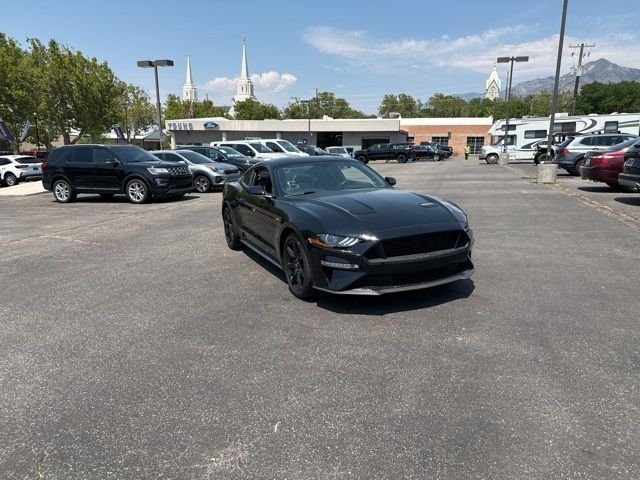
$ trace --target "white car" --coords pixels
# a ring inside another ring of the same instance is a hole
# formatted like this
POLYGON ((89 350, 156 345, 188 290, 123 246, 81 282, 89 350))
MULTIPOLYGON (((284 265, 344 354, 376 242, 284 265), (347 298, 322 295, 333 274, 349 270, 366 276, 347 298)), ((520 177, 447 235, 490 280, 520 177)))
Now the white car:
POLYGON ((19 155, 2 155, 0 158, 0 182, 8 186, 12 186, 18 184, 21 180, 32 179, 34 180, 42 178, 42 169, 40 159, 33 156, 19 155))
POLYGON ((345 147, 339 146, 335 146, 331 147, 326 147, 324 150, 328 153, 332 155, 340 156, 348 158, 351 158, 351 154, 349 152, 345 147))
POLYGON ((275 152, 278 152, 288 156, 310 156, 306 153, 301 151, 297 147, 287 140, 283 139, 259 139, 261 140, 256 140, 269 148, 275 152))
POLYGON ((232 148, 238 151, 248 157, 253 157, 253 158, 266 160, 274 158, 281 158, 285 156, 281 153, 275 152, 257 140, 245 141, 232 141, 221 141, 211 142, 209 146, 224 146, 232 148))

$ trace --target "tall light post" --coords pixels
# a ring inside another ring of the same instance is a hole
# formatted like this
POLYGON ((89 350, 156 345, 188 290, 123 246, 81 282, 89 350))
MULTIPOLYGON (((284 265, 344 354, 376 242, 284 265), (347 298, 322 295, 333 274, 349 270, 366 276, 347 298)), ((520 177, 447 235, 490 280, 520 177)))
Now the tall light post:
POLYGON ((138 67, 145 68, 154 68, 155 83, 156 91, 157 115, 158 129, 160 145, 160 148, 162 148, 163 137, 162 136, 162 124, 160 96, 159 90, 158 71, 158 67, 165 66, 174 66, 174 62, 172 60, 165 59, 161 60, 153 60, 155 61, 145 60, 137 61, 138 67))
POLYGON ((505 133, 503 145, 505 154, 507 151, 507 142, 509 131, 509 111, 511 91, 513 74, 513 68, 514 62, 529 62, 529 56, 512 56, 510 57, 497 57, 497 63, 510 63, 510 70, 507 89, 506 108, 505 133))

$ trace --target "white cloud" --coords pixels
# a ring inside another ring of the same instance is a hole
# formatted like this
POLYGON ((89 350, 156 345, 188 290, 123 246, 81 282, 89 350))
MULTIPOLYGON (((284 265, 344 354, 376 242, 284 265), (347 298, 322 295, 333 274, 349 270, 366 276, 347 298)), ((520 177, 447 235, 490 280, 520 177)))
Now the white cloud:
MULTIPOLYGON (((274 71, 270 71, 251 75, 251 79, 254 85, 256 96, 261 97, 261 96, 268 97, 272 94, 280 93, 289 87, 295 85, 297 81, 297 77, 290 73, 279 73, 274 71)), ((235 94, 237 78, 221 77, 216 77, 204 84, 201 88, 202 91, 226 96, 235 94)), ((259 98, 263 101, 268 101, 268 98, 259 98)))
MULTIPOLYGON (((332 27, 312 27, 305 32, 303 40, 320 52, 337 57, 353 66, 380 72, 406 74, 402 69, 422 70, 426 73, 437 74, 433 67, 445 68, 449 67, 487 74, 498 56, 517 55, 530 55, 530 62, 517 65, 518 78, 529 78, 552 75, 555 68, 558 43, 558 34, 535 39, 536 25, 515 25, 490 29, 476 34, 453 38, 446 35, 432 39, 405 38, 396 40, 384 40, 373 37, 366 32, 353 32, 340 30, 332 27)), ((603 57, 625 66, 637 66, 640 62, 640 35, 626 31, 611 30, 613 33, 601 32, 599 38, 591 38, 597 45, 591 56, 591 60, 603 57)), ((567 71, 572 64, 568 45, 583 40, 569 36, 565 40, 563 71, 567 71)))

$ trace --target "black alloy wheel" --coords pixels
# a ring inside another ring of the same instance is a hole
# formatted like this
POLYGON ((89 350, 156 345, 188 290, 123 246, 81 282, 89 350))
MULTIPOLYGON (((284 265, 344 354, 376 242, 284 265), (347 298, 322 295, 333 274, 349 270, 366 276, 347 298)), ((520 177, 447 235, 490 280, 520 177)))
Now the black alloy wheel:
POLYGON ((401 154, 397 156, 397 159, 398 163, 405 163, 407 162, 407 158, 406 155, 402 154, 401 154))
POLYGON ((198 193, 204 193, 208 192, 211 188, 211 183, 209 179, 204 175, 199 175, 194 178, 194 187, 198 193))
POLYGON ((19 182, 18 178, 13 174, 13 173, 9 172, 5 175, 5 184, 10 187, 11 186, 17 185, 19 182))
POLYGON ((487 156, 486 161, 487 164, 496 164, 498 161, 498 155, 494 154, 491 154, 487 156))
POLYGON ((229 248, 236 251, 241 249, 242 247, 233 219, 230 208, 226 207, 223 211, 223 219, 225 239, 227 244, 229 248))
POLYGON ((307 253, 298 236, 292 233, 286 238, 282 255, 282 262, 289 289, 293 295, 300 299, 305 300, 312 298, 314 293, 312 282, 312 274, 310 264, 307 253))
POLYGON ((369 160, 366 157, 362 155, 361 155, 357 157, 357 160, 364 164, 367 164, 369 160))
POLYGON ((60 203, 67 203, 71 202, 75 200, 77 195, 73 191, 70 184, 65 180, 59 179, 61 180, 56 180, 53 184, 52 189, 55 199, 60 203))

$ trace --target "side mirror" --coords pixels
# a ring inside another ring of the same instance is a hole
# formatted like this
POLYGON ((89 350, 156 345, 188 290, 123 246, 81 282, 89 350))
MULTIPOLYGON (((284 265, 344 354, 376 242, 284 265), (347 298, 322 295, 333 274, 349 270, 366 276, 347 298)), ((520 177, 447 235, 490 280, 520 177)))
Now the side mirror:
POLYGON ((256 186, 250 186, 248 190, 249 195, 261 196, 265 196, 266 192, 264 186, 260 185, 256 186))
POLYGON ((386 182, 392 186, 396 185, 396 179, 393 177, 385 177, 386 182))

